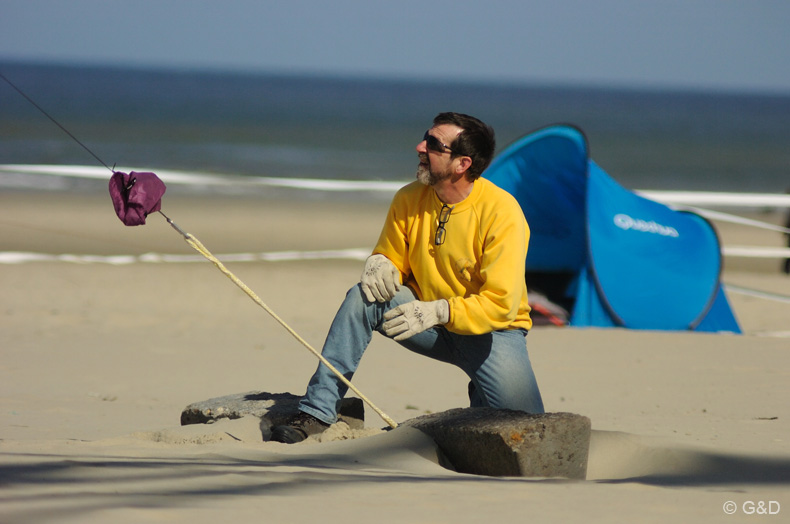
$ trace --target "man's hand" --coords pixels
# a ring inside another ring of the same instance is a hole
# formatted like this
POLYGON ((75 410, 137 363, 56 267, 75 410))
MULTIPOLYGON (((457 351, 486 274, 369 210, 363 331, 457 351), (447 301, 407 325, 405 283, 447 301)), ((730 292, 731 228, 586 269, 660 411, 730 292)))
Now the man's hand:
POLYGON ((449 304, 447 300, 442 299, 433 302, 415 301, 401 305, 386 312, 383 317, 385 321, 382 327, 386 335, 400 341, 409 338, 434 326, 447 323, 449 319, 449 304))
POLYGON ((368 257, 361 279, 361 287, 366 297, 369 302, 386 302, 392 299, 400 287, 400 272, 388 258, 381 254, 376 254, 368 257))

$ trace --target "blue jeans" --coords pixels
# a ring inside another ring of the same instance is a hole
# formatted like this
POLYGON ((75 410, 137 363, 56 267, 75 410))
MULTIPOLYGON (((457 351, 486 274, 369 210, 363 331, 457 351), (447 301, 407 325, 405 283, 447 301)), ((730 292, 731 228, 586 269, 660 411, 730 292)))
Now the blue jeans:
MULTIPOLYGON (((434 327, 400 342, 407 349, 422 355, 458 366, 470 377, 469 394, 471 406, 518 410, 534 413, 543 413, 544 409, 540 393, 526 349, 526 331, 521 329, 497 331, 482 335, 461 335, 453 333, 442 327, 434 327)), ((322 350, 322 355, 350 381, 374 333, 380 330, 384 313, 397 306, 417 299, 412 290, 403 285, 392 301, 384 303, 368 303, 358 283, 347 294, 331 326, 322 350)), ((327 423, 336 423, 339 405, 348 388, 322 363, 309 382, 305 397, 300 402, 299 409, 327 423)))

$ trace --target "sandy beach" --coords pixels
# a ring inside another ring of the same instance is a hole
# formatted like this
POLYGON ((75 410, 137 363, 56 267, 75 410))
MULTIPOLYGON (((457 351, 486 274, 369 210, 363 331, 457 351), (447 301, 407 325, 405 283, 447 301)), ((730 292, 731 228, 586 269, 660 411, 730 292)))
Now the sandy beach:
MULTIPOLYGON (((0 522, 283 522, 664 522, 754 522, 761 507, 765 522, 785 522, 790 508, 790 304, 734 293, 728 295, 745 334, 741 335, 538 327, 529 334, 528 347, 548 411, 577 413, 591 418, 593 430, 587 480, 496 478, 457 473, 439 466, 435 444, 418 430, 403 427, 383 432, 384 422, 367 408, 365 433, 357 434, 338 428, 325 437, 290 446, 261 440, 253 419, 179 427, 180 412, 190 403, 253 390, 301 394, 318 361, 208 261, 107 263, 110 256, 195 253, 160 215, 151 215, 146 226, 127 229, 117 219, 105 192, 0 192, 0 251, 82 256, 77 261, 55 260, 0 264, 0 522), (92 262, 85 255, 104 257, 92 262)), ((216 254, 371 249, 378 235, 389 199, 364 194, 351 198, 291 194, 218 196, 172 190, 164 198, 163 211, 216 254)), ((344 292, 358 280, 364 262, 352 259, 227 262, 227 266, 303 337, 319 349, 344 292)), ((396 422, 467 405, 465 376, 455 368, 414 355, 383 337, 375 337, 353 382, 396 422)), ((790 276, 779 273, 777 260, 727 259, 724 283, 790 296, 790 276)), ((783 246, 781 234, 717 223, 723 243, 783 246)), ((779 224, 779 213, 762 217, 779 224)))

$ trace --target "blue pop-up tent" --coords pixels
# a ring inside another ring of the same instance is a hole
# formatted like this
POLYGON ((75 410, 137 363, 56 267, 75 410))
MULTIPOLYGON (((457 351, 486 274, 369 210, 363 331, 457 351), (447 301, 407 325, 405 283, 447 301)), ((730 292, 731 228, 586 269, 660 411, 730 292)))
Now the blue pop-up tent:
POLYGON ((587 141, 581 129, 568 125, 554 125, 529 134, 514 142, 495 158, 483 176, 514 195, 520 204, 530 226, 531 234, 526 266, 528 289, 540 292, 569 311, 569 324, 575 326, 622 327, 636 329, 716 331, 741 332, 720 282, 722 264, 719 240, 712 224, 697 214, 676 210, 633 193, 617 183, 589 157, 587 141))

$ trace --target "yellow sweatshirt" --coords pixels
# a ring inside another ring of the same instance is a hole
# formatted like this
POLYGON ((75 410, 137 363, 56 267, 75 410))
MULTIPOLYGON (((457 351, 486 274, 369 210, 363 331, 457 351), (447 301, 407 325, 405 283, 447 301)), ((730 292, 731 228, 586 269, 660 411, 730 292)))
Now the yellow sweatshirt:
POLYGON ((529 237, 529 229, 521 209, 514 197, 484 178, 476 180, 471 194, 463 201, 455 205, 445 226, 446 235, 444 244, 435 245, 434 241, 440 213, 443 205, 433 189, 416 181, 400 189, 392 201, 385 224, 373 253, 385 255, 400 270, 402 282, 414 290, 420 300, 429 301, 447 299, 450 306, 450 321, 444 326, 450 331, 461 334, 482 334, 497 330, 521 328, 530 329, 532 324, 525 280, 525 262, 529 237))

